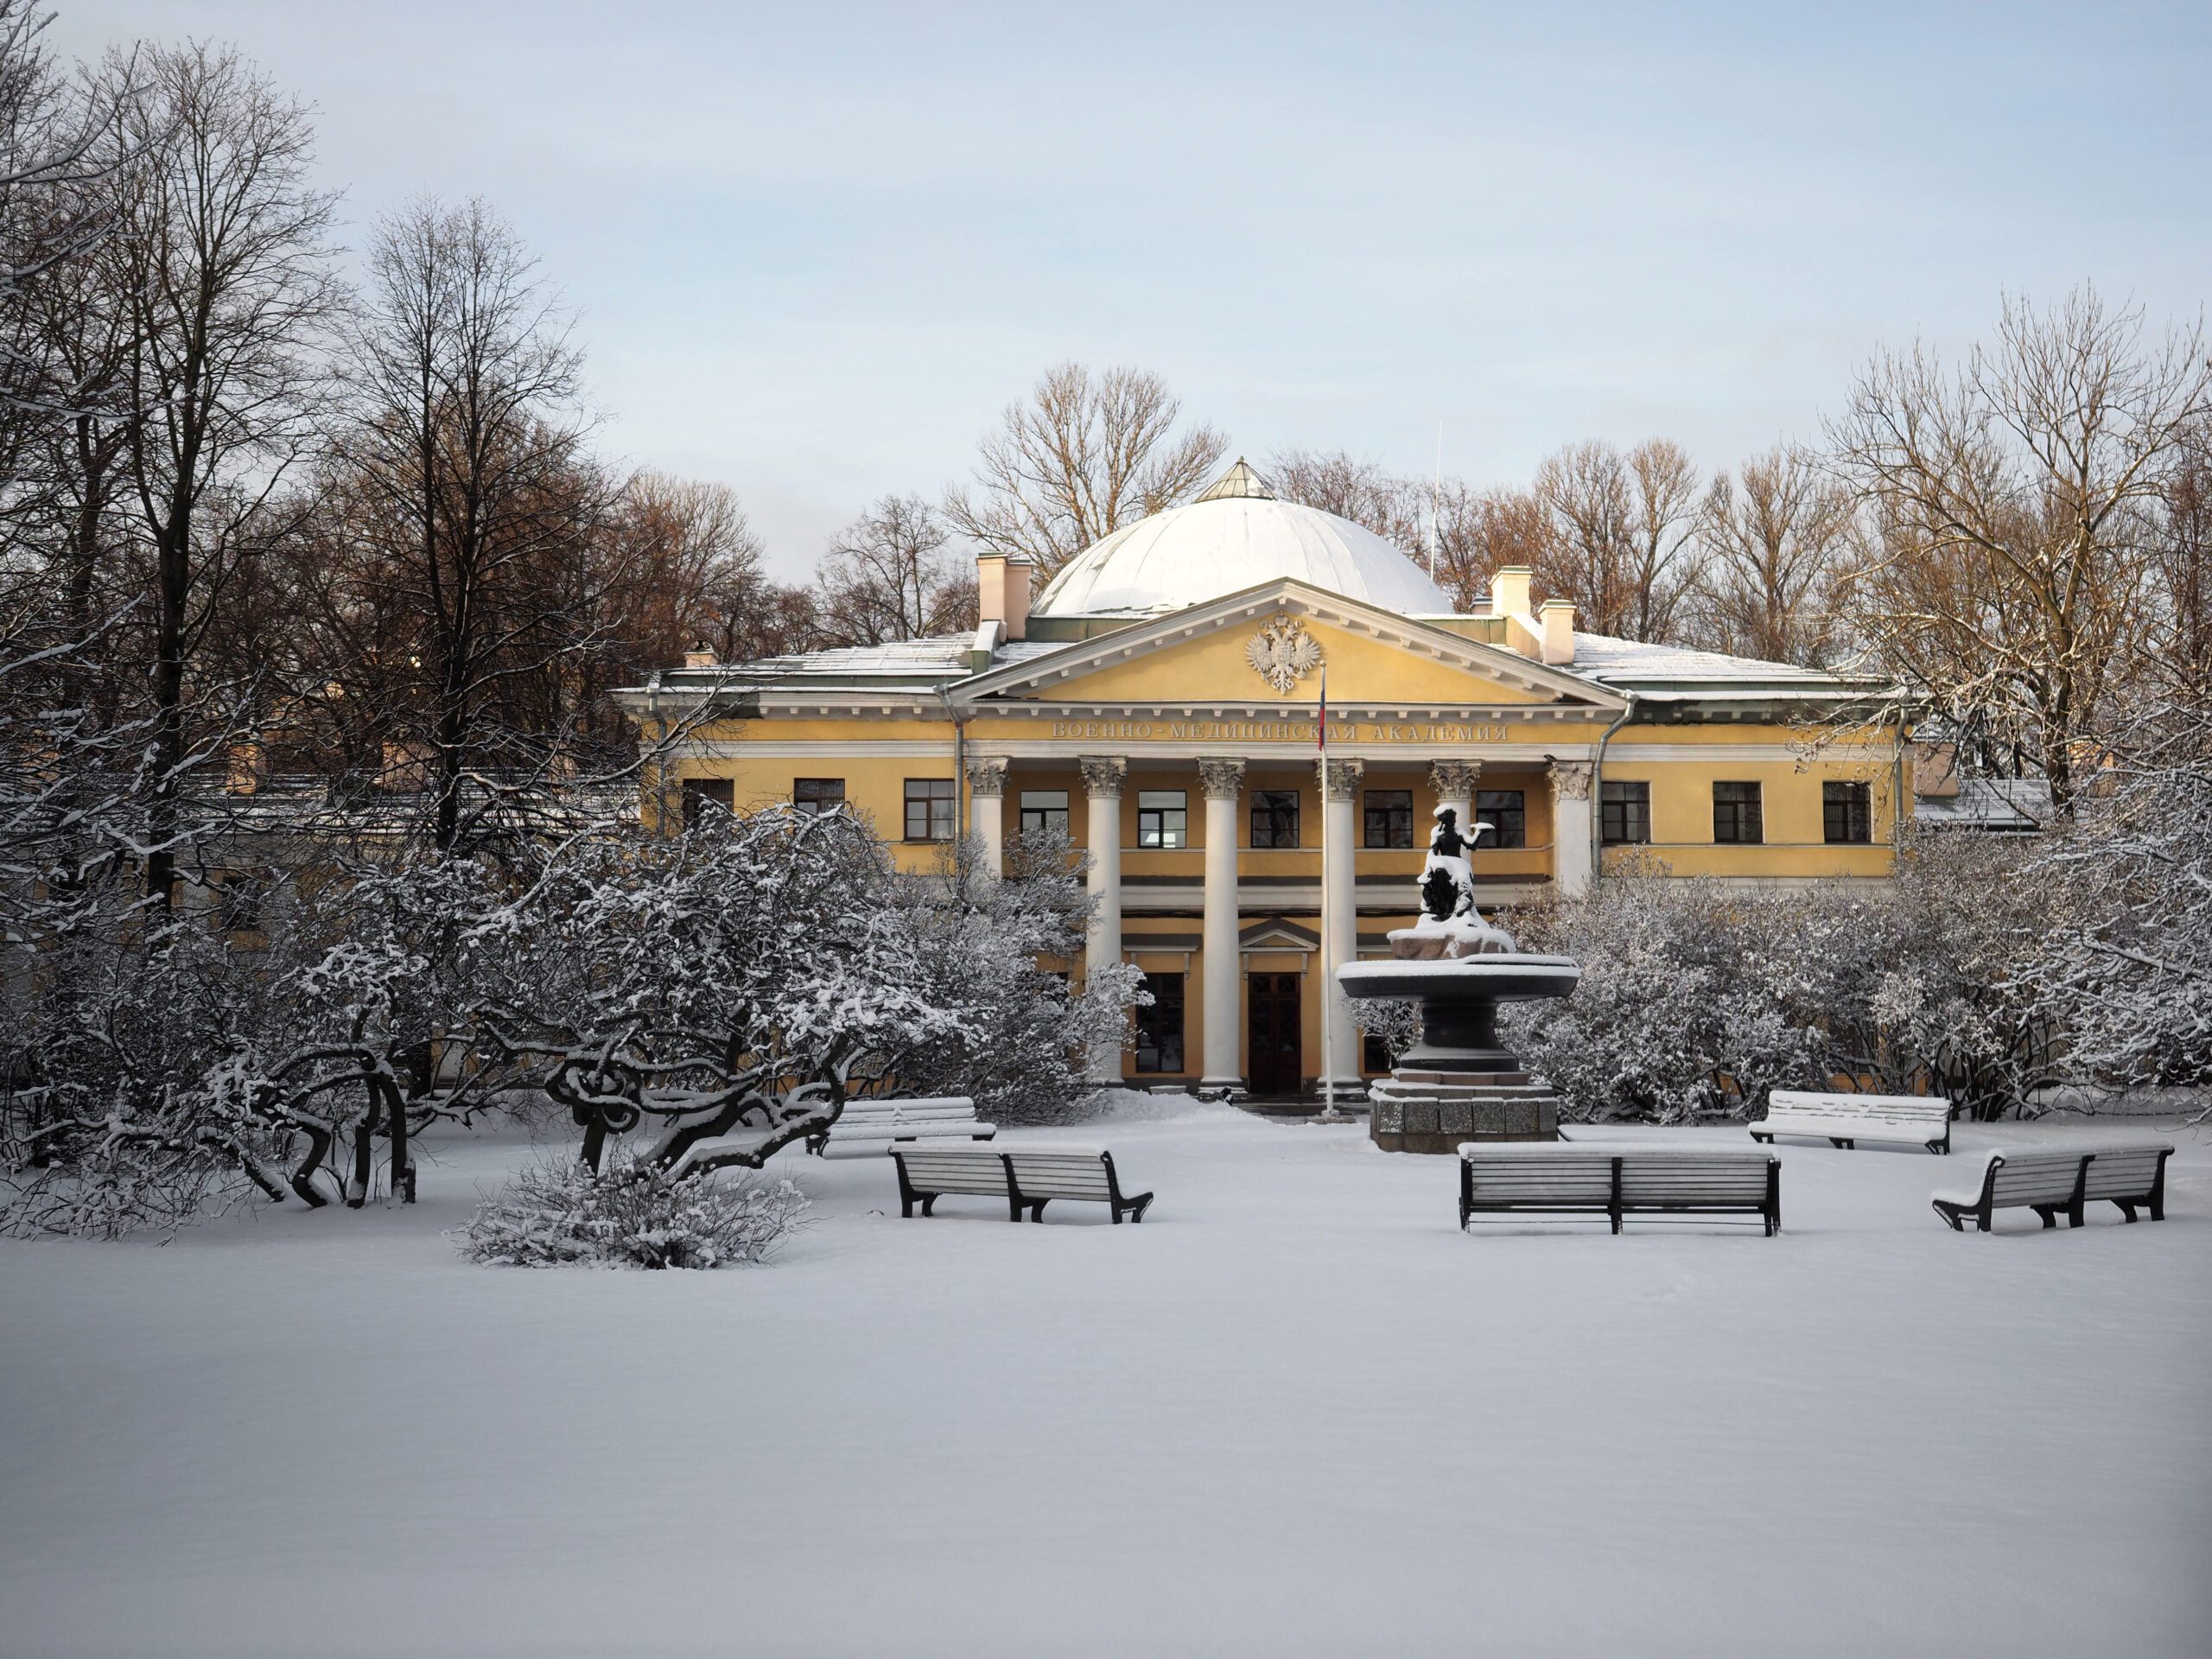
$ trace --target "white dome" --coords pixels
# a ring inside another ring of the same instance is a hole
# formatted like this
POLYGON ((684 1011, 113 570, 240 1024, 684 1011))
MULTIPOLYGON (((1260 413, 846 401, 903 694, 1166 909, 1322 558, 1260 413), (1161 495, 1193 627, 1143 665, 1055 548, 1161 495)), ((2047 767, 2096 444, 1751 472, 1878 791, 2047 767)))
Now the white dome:
POLYGON ((1154 514, 1108 535, 1077 556, 1048 585, 1033 608, 1039 616, 1163 612, 1183 608, 1281 578, 1288 578, 1404 614, 1444 614, 1454 608, 1446 595, 1395 545, 1357 524, 1321 510, 1273 499, 1241 461, 1223 480, 1194 503, 1154 514))

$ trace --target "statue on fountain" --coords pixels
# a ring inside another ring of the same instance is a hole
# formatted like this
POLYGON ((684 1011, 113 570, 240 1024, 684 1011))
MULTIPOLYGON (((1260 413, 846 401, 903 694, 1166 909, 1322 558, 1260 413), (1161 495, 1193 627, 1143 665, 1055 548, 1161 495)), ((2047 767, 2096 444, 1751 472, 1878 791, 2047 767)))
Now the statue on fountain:
POLYGON ((1393 931, 1389 937, 1395 957, 1415 960, 1456 959, 1473 955, 1514 953, 1518 946, 1510 934, 1484 920, 1477 905, 1469 855, 1483 833, 1494 830, 1487 821, 1477 821, 1471 838, 1459 833, 1455 809, 1441 805, 1435 810, 1436 823, 1419 885, 1422 915, 1413 929, 1393 931))

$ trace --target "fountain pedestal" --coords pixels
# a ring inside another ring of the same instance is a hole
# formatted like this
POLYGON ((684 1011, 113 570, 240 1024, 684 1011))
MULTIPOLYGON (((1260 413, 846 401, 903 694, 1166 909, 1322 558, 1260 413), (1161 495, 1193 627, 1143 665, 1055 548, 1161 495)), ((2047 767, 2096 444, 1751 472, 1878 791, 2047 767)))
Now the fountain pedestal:
POLYGON ((1370 1085, 1370 1133, 1376 1146, 1393 1152, 1451 1154, 1469 1140, 1548 1141, 1557 1139, 1557 1096, 1547 1084, 1531 1076, 1496 1036, 1496 1009, 1499 1001, 1565 996, 1579 981, 1579 968, 1570 958, 1493 951, 1464 957, 1348 963, 1338 969, 1338 982, 1349 997, 1417 1000, 1421 1010, 1421 1039, 1402 1057, 1389 1077, 1370 1085))

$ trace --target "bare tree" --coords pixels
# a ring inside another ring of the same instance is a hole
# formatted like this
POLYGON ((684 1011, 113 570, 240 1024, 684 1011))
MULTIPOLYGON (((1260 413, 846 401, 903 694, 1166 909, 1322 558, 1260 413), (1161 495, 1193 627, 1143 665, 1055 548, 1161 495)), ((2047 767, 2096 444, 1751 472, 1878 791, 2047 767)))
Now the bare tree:
POLYGON ((2148 546, 2149 578, 2144 596, 2143 634, 2136 664, 2137 677, 2148 681, 2139 701, 2170 702, 2201 709, 2212 707, 2212 423, 2198 423, 2187 429, 2154 512, 2148 546))
POLYGON ((1723 473, 1712 480, 1698 522, 1701 578, 1693 601, 1697 642, 1717 650, 1765 660, 1814 664, 1824 659, 1830 642, 1832 590, 1849 539, 1853 512, 1850 495, 1825 472, 1817 458, 1795 446, 1779 446, 1742 463, 1738 484, 1723 473))
POLYGON ((1274 453, 1267 462, 1265 478, 1272 492, 1280 499, 1337 514, 1394 543, 1410 556, 1426 559, 1433 489, 1427 484, 1391 474, 1376 462, 1339 450, 1326 452, 1294 448, 1274 453))
POLYGON ((1204 487, 1228 448, 1225 436, 1205 424, 1177 429, 1182 405, 1157 374, 1125 366, 1097 372, 1067 362, 1046 372, 1027 399, 1007 407, 1001 429, 982 439, 975 488, 957 487, 948 493, 944 510, 953 530, 991 550, 1033 561, 1040 581, 1052 575, 1075 554, 1126 524, 1186 500, 1204 487))
POLYGON ((1538 471, 1535 492, 1554 516, 1559 540, 1542 592, 1574 601, 1580 623, 1591 632, 1642 640, 1674 639, 1692 575, 1686 552, 1697 501, 1697 474, 1687 454, 1670 441, 1656 438, 1624 454, 1610 444, 1593 440, 1570 446, 1547 460, 1538 471))
POLYGON ((590 559, 588 545, 610 493, 581 454, 587 423, 575 409, 581 364, 565 316, 541 287, 531 259, 513 232, 480 200, 450 207, 426 199, 379 221, 371 250, 368 295, 348 344, 353 406, 342 446, 372 537, 362 582, 400 600, 399 636, 384 644, 385 667, 413 683, 387 707, 388 738, 429 768, 430 838, 440 849, 452 849, 462 835, 464 782, 471 768, 538 767, 560 739, 561 709, 540 709, 534 732, 498 717, 504 695, 525 679, 560 678, 593 640, 610 570, 590 559))
POLYGON ((626 668, 633 679, 671 663, 684 650, 703 644, 725 662, 749 661, 809 647, 815 633, 815 601, 810 590, 786 588, 770 580, 763 566, 763 547, 734 492, 724 485, 686 480, 646 470, 630 480, 616 514, 615 533, 632 551, 614 597, 620 611, 614 623, 626 668))
POLYGON ((1431 574, 1459 612, 1471 612, 1484 600, 1494 571, 1505 565, 1527 565, 1538 572, 1541 585, 1559 563, 1560 537, 1546 506, 1530 493, 1509 489, 1477 490, 1458 477, 1433 480, 1390 474, 1374 461, 1352 457, 1349 453, 1290 449, 1270 457, 1267 479, 1278 497, 1336 513, 1390 540, 1431 574))
POLYGON ((118 108, 130 160, 114 174, 117 234, 102 245, 103 278, 122 302, 127 329, 128 481, 149 546, 155 758, 150 770, 152 842, 145 861, 148 893, 167 905, 176 874, 175 836, 183 772, 191 751, 188 668, 223 590, 278 530, 270 513, 283 480, 315 443, 313 404, 321 373, 314 346, 334 297, 326 236, 334 198, 310 187, 311 133, 305 106, 283 96, 234 53, 195 46, 111 56, 102 73, 105 93, 118 108))
POLYGON ((1541 499, 1531 492, 1509 488, 1472 489, 1459 480, 1446 479, 1437 496, 1437 579, 1461 613, 1473 612, 1488 594, 1492 576, 1503 566, 1522 566, 1535 572, 1536 591, 1547 596, 1559 590, 1554 576, 1562 559, 1563 546, 1558 526, 1541 499))
POLYGON ((824 557, 817 579, 817 625, 824 645, 871 645, 964 631, 976 626, 977 601, 973 578, 947 550, 951 530, 934 509, 919 497, 886 496, 840 533, 824 557))
POLYGON ((2112 309, 2086 288, 2046 310, 2008 300, 1992 344, 1978 347, 1954 371, 1924 348, 1877 359, 1860 377, 1846 414, 1831 429, 1839 464, 1871 505, 1877 545, 1849 578, 1853 623, 1882 664, 1924 685, 1968 740, 2015 746, 2037 759, 2060 813, 2070 815, 2087 740, 2110 723, 2115 672, 2134 639, 2152 522, 2187 454, 2187 435, 2212 412, 2212 378, 2200 324, 2146 340, 2139 309, 2112 309))

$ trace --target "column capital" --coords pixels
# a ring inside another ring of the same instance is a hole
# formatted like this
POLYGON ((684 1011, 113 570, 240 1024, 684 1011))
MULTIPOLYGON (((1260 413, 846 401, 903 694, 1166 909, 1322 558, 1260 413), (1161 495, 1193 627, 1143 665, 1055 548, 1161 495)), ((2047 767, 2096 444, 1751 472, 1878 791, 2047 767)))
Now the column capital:
POLYGON ((1550 764, 1550 785, 1556 798, 1586 801, 1590 798, 1593 768, 1591 761, 1554 759, 1550 764))
POLYGON ((1122 793, 1128 762, 1121 757, 1081 756, 1078 764, 1087 794, 1095 798, 1118 798, 1122 793))
POLYGON ((1198 765, 1204 797, 1209 799, 1236 799, 1241 792, 1247 762, 1242 759, 1205 758, 1198 760, 1198 765))
POLYGON ((1440 760, 1430 763, 1430 780, 1432 788, 1440 799, 1447 801, 1472 800, 1478 782, 1481 767, 1480 761, 1459 760, 1440 760))
POLYGON ((966 775, 971 796, 995 798, 1003 795, 1009 762, 1004 757, 972 757, 966 762, 966 775))
POLYGON ((1363 771, 1363 760, 1353 759, 1329 759, 1324 764, 1325 776, 1323 785, 1325 800, 1347 802, 1351 800, 1363 771))

